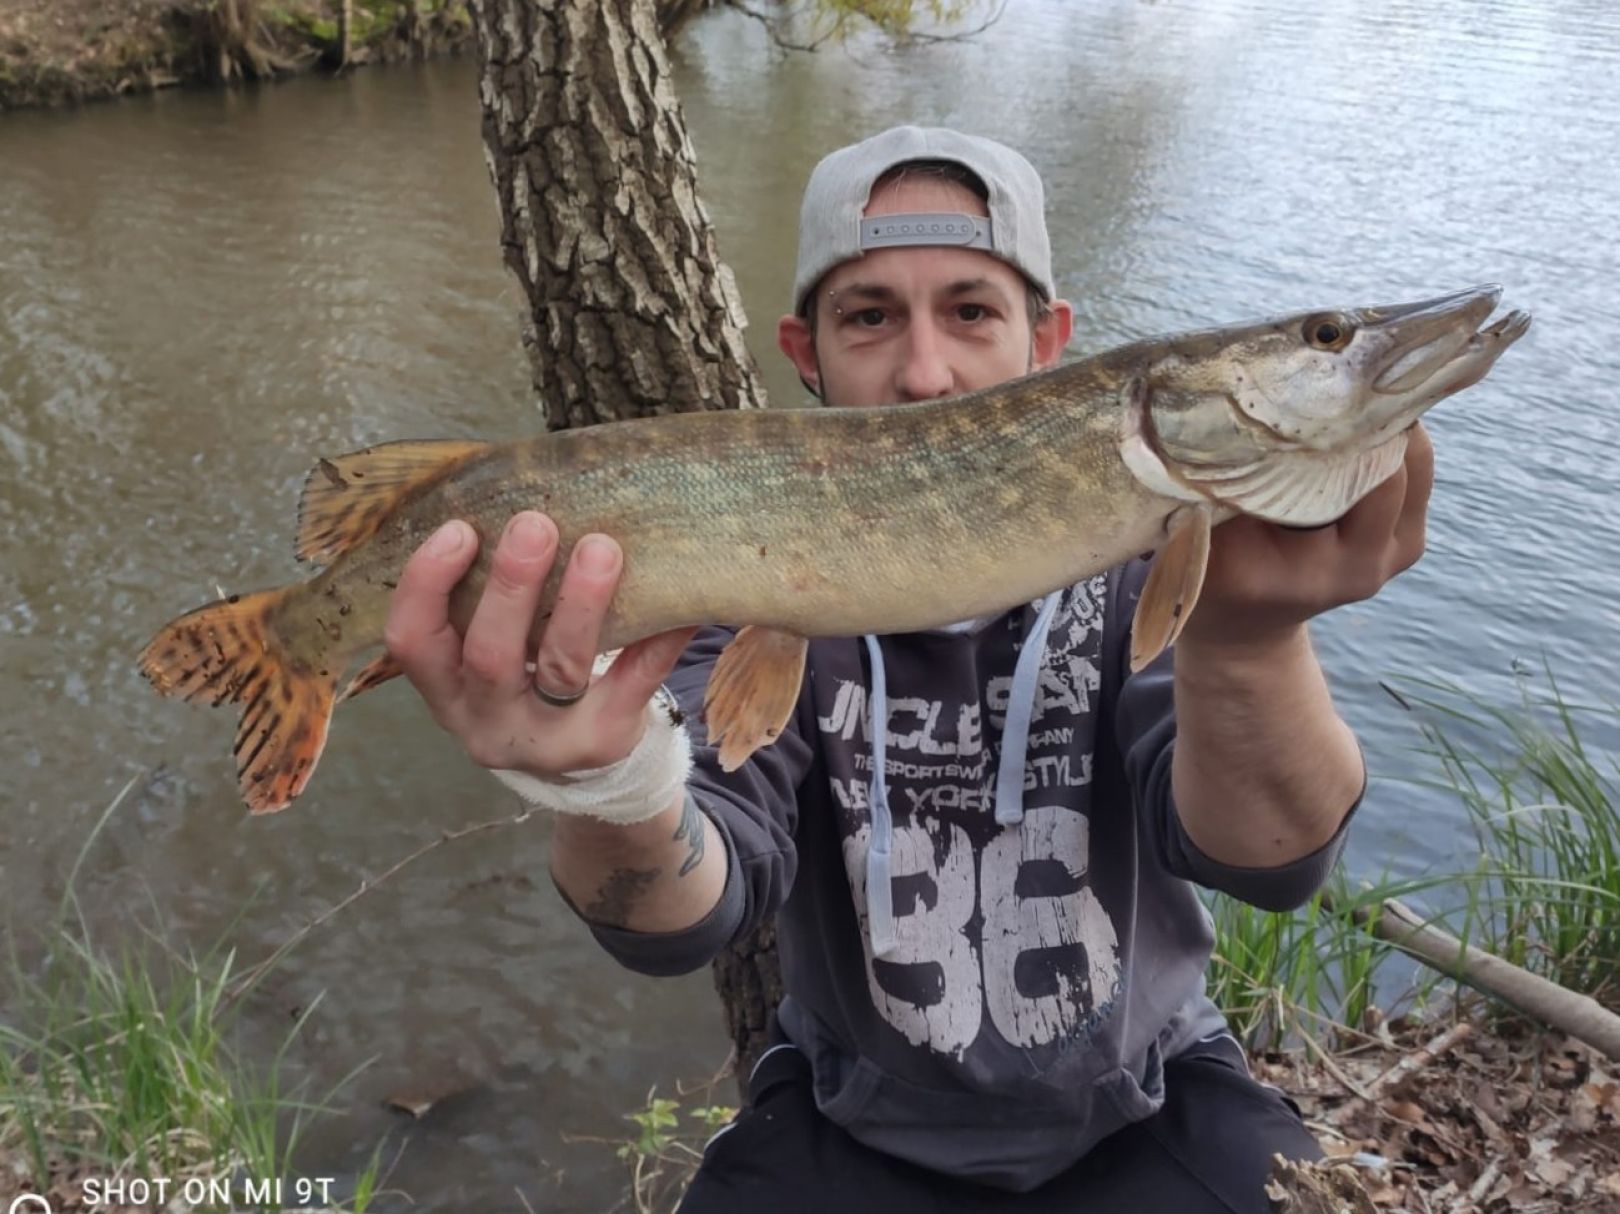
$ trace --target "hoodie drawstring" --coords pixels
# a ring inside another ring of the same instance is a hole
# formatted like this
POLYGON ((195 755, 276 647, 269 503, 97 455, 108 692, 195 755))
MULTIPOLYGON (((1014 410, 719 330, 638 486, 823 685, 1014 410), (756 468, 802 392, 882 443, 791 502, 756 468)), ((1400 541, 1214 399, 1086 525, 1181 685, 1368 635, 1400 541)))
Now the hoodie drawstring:
MULTIPOLYGON (((892 950, 896 942, 892 897, 892 817, 887 797, 886 776, 887 717, 886 672, 877 636, 867 634, 864 639, 871 667, 870 722, 872 769, 869 798, 871 827, 866 866, 868 921, 873 956, 882 957, 892 950)), ((995 819, 1001 826, 1020 824, 1023 814, 1023 789, 1027 759, 1027 743, 1047 635, 1062 594, 1055 592, 1036 602, 1037 614, 1024 640, 1010 688, 997 773, 995 819)))
POLYGON ((1023 814, 1023 800, 1028 736, 1038 687, 1040 665, 1045 654, 1046 638, 1061 595, 1055 592, 1041 600, 1037 615, 1020 651, 1009 695, 1003 728, 995 797, 995 820, 1002 825, 1020 824, 1023 814))
POLYGON ((892 820, 888 803, 885 777, 886 763, 887 707, 885 669, 877 636, 867 634, 864 639, 871 661, 871 720, 872 774, 869 800, 870 804, 871 832, 867 857, 867 898, 870 936, 873 956, 883 956, 895 946, 895 932, 892 904, 891 860, 892 820))

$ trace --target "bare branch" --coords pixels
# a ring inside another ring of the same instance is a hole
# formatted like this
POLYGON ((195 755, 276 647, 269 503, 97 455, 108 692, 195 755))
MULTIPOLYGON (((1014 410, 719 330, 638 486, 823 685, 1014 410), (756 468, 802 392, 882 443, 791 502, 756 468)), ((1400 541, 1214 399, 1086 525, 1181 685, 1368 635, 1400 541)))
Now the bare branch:
POLYGON ((966 41, 983 33, 1001 20, 1007 9, 1009 0, 1000 0, 993 12, 978 26, 972 29, 948 34, 910 33, 906 35, 909 39, 926 43, 944 43, 966 41))
POLYGON ((287 953, 310 934, 343 910, 417 860, 444 845, 472 835, 503 827, 521 825, 533 815, 533 809, 526 810, 511 816, 441 833, 439 837, 408 854, 377 876, 362 881, 356 890, 307 923, 275 949, 264 959, 247 970, 226 992, 226 1001, 234 1001, 245 993, 287 953))
POLYGON ((838 27, 836 25, 821 37, 810 43, 798 43, 786 38, 781 32, 779 19, 754 9, 742 0, 724 0, 725 4, 736 11, 762 24, 766 29, 773 42, 780 48, 785 50, 815 53, 832 38, 838 27))

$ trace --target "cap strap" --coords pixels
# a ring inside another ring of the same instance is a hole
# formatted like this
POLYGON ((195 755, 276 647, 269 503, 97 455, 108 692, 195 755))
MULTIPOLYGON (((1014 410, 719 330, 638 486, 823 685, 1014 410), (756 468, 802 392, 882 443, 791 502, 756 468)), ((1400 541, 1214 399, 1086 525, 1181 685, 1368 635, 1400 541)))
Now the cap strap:
POLYGON ((863 251, 889 247, 933 245, 952 245, 989 250, 994 250, 991 221, 988 217, 957 213, 904 213, 865 217, 860 222, 860 246, 863 251))

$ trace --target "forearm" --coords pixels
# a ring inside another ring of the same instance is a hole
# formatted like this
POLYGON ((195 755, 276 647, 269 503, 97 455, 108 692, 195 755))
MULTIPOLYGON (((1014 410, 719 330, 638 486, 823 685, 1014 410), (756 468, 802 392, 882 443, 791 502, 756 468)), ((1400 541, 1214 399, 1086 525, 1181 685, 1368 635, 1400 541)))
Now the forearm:
POLYGON ((1361 756, 1352 731, 1338 715, 1304 625, 1277 639, 1253 646, 1201 645, 1184 638, 1175 655, 1176 740, 1172 768, 1172 794, 1184 828, 1195 844, 1212 859, 1234 866, 1268 868, 1285 864, 1317 850, 1331 838, 1356 800, 1364 779, 1361 756))
POLYGON ((670 807, 651 818, 628 824, 611 823, 577 814, 558 814, 553 833, 550 868, 555 883, 582 916, 593 923, 645 932, 679 931, 698 923, 717 905, 726 880, 726 849, 716 827, 684 792, 670 807))

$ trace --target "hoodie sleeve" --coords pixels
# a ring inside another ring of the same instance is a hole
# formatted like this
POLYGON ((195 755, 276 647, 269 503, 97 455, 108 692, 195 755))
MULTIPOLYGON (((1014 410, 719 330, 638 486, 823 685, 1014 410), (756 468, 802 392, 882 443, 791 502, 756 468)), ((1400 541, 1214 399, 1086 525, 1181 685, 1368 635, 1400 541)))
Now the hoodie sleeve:
POLYGON ((812 752, 803 720, 809 704, 808 693, 802 688, 798 707, 778 740, 758 751, 735 772, 723 772, 701 719, 702 700, 716 659, 735 634, 731 629, 711 627, 697 633, 666 684, 678 702, 694 746, 694 764, 686 794, 714 823, 726 852, 726 879, 721 897, 709 914, 693 926, 674 932, 640 932, 585 922, 602 947, 624 966, 640 973, 662 976, 691 972, 708 963, 734 940, 746 935, 772 915, 785 900, 796 871, 797 790, 811 764, 812 752))
POLYGON ((1269 911, 1286 911, 1304 904, 1325 883, 1344 846, 1348 826, 1365 793, 1365 785, 1334 836, 1314 852, 1276 867, 1240 867, 1221 862, 1204 853, 1186 832, 1173 799, 1171 774, 1176 732, 1174 704, 1173 650, 1165 652, 1137 674, 1129 675, 1130 622, 1147 573, 1147 562, 1134 560, 1122 568, 1109 604, 1109 631, 1116 647, 1108 659, 1114 686, 1119 688, 1113 714, 1115 738, 1136 811, 1144 816, 1160 862, 1168 873, 1269 911))

